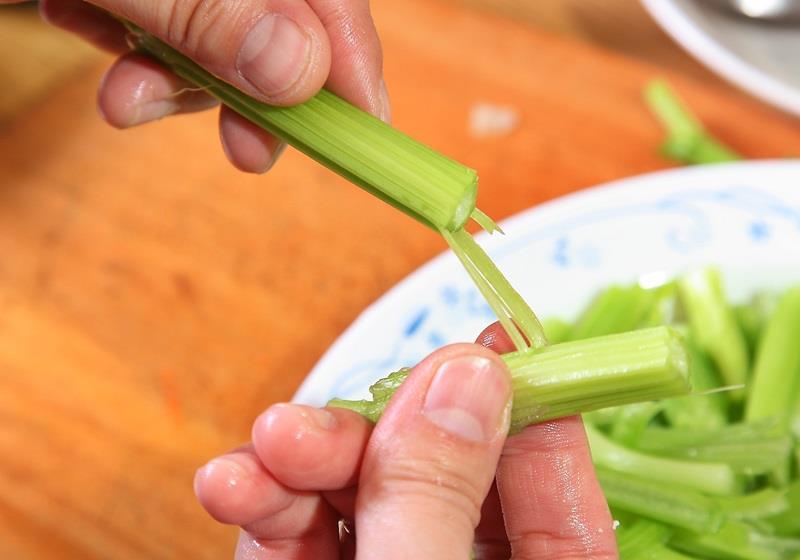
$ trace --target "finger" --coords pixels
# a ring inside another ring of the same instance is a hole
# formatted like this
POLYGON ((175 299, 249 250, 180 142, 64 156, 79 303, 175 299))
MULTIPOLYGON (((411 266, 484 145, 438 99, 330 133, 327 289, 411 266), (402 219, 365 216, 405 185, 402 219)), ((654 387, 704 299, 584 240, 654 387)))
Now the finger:
POLYGON ((126 39, 126 31, 122 24, 99 9, 83 0, 40 0, 39 8, 42 18, 53 25, 79 35, 89 42, 100 48, 115 53, 122 53, 129 50, 126 39))
POLYGON ((495 322, 484 329, 476 339, 476 343, 491 349, 499 354, 503 354, 515 351, 515 347, 505 330, 499 322, 495 322))
POLYGON ((105 120, 117 128, 126 128, 162 118, 172 114, 202 110, 216 105, 216 101, 201 91, 192 88, 185 82, 152 60, 139 54, 129 53, 118 59, 106 73, 101 83, 98 94, 98 107, 105 120))
POLYGON ((290 105, 304 101, 316 93, 327 79, 330 67, 330 46, 326 31, 316 15, 306 2, 295 0, 255 0, 248 2, 237 0, 167 0, 159 2, 143 2, 139 0, 94 0, 99 6, 116 12, 156 35, 216 75, 249 94, 271 104, 290 105))
MULTIPOLYGON (((476 558, 483 560, 503 560, 509 558, 511 553, 505 529, 502 509, 496 484, 493 485, 482 507, 480 521, 475 533, 475 548, 476 558)), ((516 350, 500 322, 495 322, 484 329, 476 339, 476 343, 486 347, 500 354, 516 350)))
POLYGON ((363 456, 372 428, 371 423, 359 414, 345 409, 331 408, 320 409, 296 404, 278 404, 271 407, 255 421, 252 432, 254 448, 264 466, 283 484, 298 490, 338 490, 352 486, 356 483, 363 456))
POLYGON ((240 170, 251 173, 264 173, 272 167, 285 148, 285 144, 275 137, 227 107, 221 106, 219 120, 220 138, 225 153, 229 161, 240 170))
POLYGON ((338 516, 317 493, 293 491, 280 484, 264 469, 251 446, 246 446, 210 461, 196 473, 194 487, 199 501, 212 517, 223 523, 241 525, 246 534, 241 537, 237 550, 237 557, 255 560, 263 558, 297 559, 304 558, 338 559, 338 516))
POLYGON ((474 548, 477 560, 505 560, 511 557, 511 550, 505 530, 501 505, 497 488, 495 484, 493 484, 482 507, 480 522, 475 532, 475 539, 474 548))
POLYGON ((515 558, 559 559, 564 558, 616 559, 617 555, 611 515, 595 475, 581 417, 570 417, 531 426, 519 434, 508 438, 498 467, 497 484, 504 514, 507 533, 515 558))
POLYGON ((370 438, 361 471, 355 521, 360 558, 385 558, 468 558, 483 502, 490 487, 508 427, 511 399, 510 377, 504 364, 494 352, 473 344, 459 344, 444 348, 432 354, 416 367, 395 394, 370 438))
POLYGON ((375 115, 387 122, 391 121, 391 108, 385 83, 383 79, 383 69, 381 44, 370 13, 368 0, 308 0, 311 7, 320 19, 328 34, 331 48, 331 62, 330 73, 326 84, 329 89, 359 107, 375 115))

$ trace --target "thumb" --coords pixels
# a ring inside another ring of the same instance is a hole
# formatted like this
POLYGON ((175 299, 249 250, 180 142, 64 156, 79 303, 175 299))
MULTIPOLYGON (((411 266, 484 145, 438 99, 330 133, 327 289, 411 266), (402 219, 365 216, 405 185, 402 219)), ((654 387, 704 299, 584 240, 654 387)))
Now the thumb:
POLYGON ((508 429, 511 403, 511 379, 499 355, 477 345, 459 344, 441 349, 428 357, 415 368, 393 398, 373 432, 366 451, 360 477, 355 520, 359 559, 430 558, 463 560, 469 556, 482 504, 490 488, 508 429))
POLYGON ((253 96, 271 104, 290 105, 305 101, 321 88, 328 76, 331 60, 331 51, 328 36, 322 23, 307 3, 292 0, 221 0, 210 2, 206 0, 91 0, 94 4, 128 19, 157 36, 219 77, 253 96))

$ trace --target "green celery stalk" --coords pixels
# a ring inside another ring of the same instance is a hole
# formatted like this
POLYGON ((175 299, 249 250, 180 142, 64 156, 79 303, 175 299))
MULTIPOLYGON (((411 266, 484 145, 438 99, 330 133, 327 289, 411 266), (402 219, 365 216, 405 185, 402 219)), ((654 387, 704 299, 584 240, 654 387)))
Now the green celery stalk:
POLYGON ((784 431, 771 422, 761 422, 754 424, 736 424, 713 430, 664 428, 652 426, 645 429, 636 444, 637 449, 657 455, 694 461, 725 463, 737 473, 749 475, 767 474, 785 464, 791 451, 791 440, 784 431))
POLYGON ((132 24, 125 22, 137 47, 153 57, 182 78, 202 89, 247 119, 278 137, 340 175, 421 222, 437 230, 455 231, 463 227, 472 214, 483 224, 494 224, 483 213, 474 213, 478 179, 476 172, 418 142, 324 89, 305 103, 290 107, 275 107, 258 101, 218 78, 160 40, 132 24))
POLYGON ((756 355, 759 341, 766 325, 769 319, 772 315, 779 299, 779 294, 772 292, 759 292, 752 297, 749 302, 734 306, 734 311, 741 330, 744 334, 750 349, 751 355, 756 355))
POLYGON ((663 402, 664 413, 671 426, 681 429, 693 429, 706 430, 720 428, 726 424, 728 414, 726 396, 721 393, 705 394, 701 393, 720 387, 720 383, 716 373, 707 355, 698 348, 689 337, 687 344, 690 360, 690 378, 695 393, 684 398, 668 399, 663 402))
POLYGON ((800 537, 800 478, 789 485, 786 490, 785 497, 789 504, 788 510, 769 517, 765 520, 772 528, 777 535, 786 536, 800 537))
POLYGON ((719 507, 713 499, 683 486, 672 486, 648 480, 646 472, 635 475, 619 472, 602 467, 597 467, 597 476, 610 506, 634 513, 646 518, 673 526, 706 533, 715 533, 722 525, 724 517, 719 507))
POLYGON ((773 417, 789 426, 794 412, 794 401, 800 388, 800 286, 786 292, 778 303, 765 329, 756 358, 751 385, 745 409, 745 418, 750 421, 773 417))
POLYGON ((644 319, 651 312, 655 299, 655 291, 644 289, 637 285, 630 286, 613 286, 606 289, 596 296, 574 324, 570 334, 571 340, 577 340, 630 331, 638 328, 644 319))
POLYGON ((667 542, 673 531, 669 526, 641 518, 629 525, 620 525, 616 531, 617 541, 620 557, 627 559, 646 558, 648 553, 655 547, 663 546, 667 542))
POLYGON ((553 344, 567 341, 571 338, 570 334, 573 325, 559 318, 552 317, 542 320, 542 326, 543 330, 546 334, 549 343, 553 344))
POLYGON ((718 497, 717 501, 727 519, 738 520, 757 520, 778 515, 789 510, 791 504, 788 499, 786 490, 780 490, 768 487, 754 492, 738 496, 718 497))
POLYGON ((645 473, 649 481, 669 487, 684 487, 708 494, 723 495, 731 495, 737 492, 740 488, 736 475, 730 467, 723 463, 702 463, 648 455, 625 447, 611 440, 590 424, 585 426, 595 466, 610 468, 617 472, 638 475, 645 473))
POLYGON ((609 436, 615 441, 627 446, 633 446, 640 438, 642 433, 656 416, 662 412, 664 403, 674 399, 668 399, 664 401, 637 403, 615 408, 616 414, 610 426, 609 436))
MULTIPOLYGON (((746 382, 749 363, 745 339, 726 300, 719 272, 714 269, 700 269, 688 273, 681 277, 678 282, 681 298, 690 322, 692 336, 699 346, 710 355, 716 364, 725 383, 729 385, 740 385, 746 382)), ((739 401, 743 399, 744 392, 739 390, 728 393, 731 398, 739 401)))
POLYGON ((741 156, 710 135, 699 121, 681 101, 677 95, 664 80, 654 80, 646 85, 644 93, 645 100, 652 112, 665 128, 668 135, 662 147, 662 153, 669 158, 688 164, 705 164, 739 160, 741 156))
MULTIPOLYGON (((686 393, 690 390, 685 351, 678 335, 666 326, 586 340, 569 342, 502 355, 512 375, 513 399, 511 430, 515 433, 530 424, 602 408, 633 402, 653 400, 686 393)), ((372 400, 351 401, 333 398, 329 405, 353 410, 374 421, 378 419, 395 389, 406 376, 408 370, 393 373, 389 380, 378 381, 378 386, 391 388, 378 394, 374 390, 372 400)))
POLYGON ((737 521, 727 521, 716 534, 709 534, 698 531, 679 531, 672 537, 670 544, 679 550, 704 557, 725 560, 782 560, 794 557, 788 555, 797 552, 800 548, 796 548, 797 543, 792 540, 778 537, 771 537, 760 533, 753 527, 743 522, 737 521))

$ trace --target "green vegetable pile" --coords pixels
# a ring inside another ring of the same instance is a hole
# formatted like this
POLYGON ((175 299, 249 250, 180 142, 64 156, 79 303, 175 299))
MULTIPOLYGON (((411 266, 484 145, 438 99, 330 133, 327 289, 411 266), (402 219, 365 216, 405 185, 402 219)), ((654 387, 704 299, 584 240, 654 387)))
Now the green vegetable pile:
POLYGON ((569 340, 603 335, 658 324, 668 324, 685 333, 690 359, 690 377, 696 393, 691 396, 619 407, 585 414, 586 426, 599 478, 618 524, 617 534, 622 559, 694 558, 760 560, 800 559, 800 340, 800 285, 781 294, 761 293, 744 305, 731 306, 726 300, 719 274, 711 269, 693 272, 657 289, 644 289, 636 285, 610 287, 600 294, 574 324, 546 320, 545 327, 552 339, 569 340))

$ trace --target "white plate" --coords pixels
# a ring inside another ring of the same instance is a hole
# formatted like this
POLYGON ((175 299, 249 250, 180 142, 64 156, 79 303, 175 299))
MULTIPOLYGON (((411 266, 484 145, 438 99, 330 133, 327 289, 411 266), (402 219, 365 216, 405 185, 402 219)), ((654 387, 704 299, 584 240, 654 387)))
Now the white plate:
POLYGON ((643 4, 653 17, 673 39, 693 55, 723 77, 754 95, 796 115, 800 114, 800 24, 777 25, 733 16, 713 7, 713 3, 700 0, 642 0, 643 4))
MULTIPOLYGON (((739 298, 759 287, 781 287, 800 280, 800 161, 765 161, 676 169, 623 180, 570 195, 525 211, 501 223, 506 236, 481 234, 479 241, 539 315, 572 318, 598 289, 616 281, 653 281, 695 265, 714 264, 722 267, 733 298, 739 298)), ((373 381, 403 366, 412 365, 434 349, 450 342, 473 340, 494 317, 452 254, 444 253, 411 274, 364 311, 320 360, 294 397, 297 401, 318 405, 332 397, 361 398, 373 381)))

